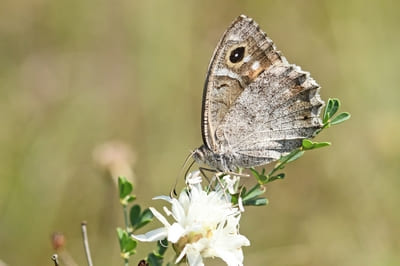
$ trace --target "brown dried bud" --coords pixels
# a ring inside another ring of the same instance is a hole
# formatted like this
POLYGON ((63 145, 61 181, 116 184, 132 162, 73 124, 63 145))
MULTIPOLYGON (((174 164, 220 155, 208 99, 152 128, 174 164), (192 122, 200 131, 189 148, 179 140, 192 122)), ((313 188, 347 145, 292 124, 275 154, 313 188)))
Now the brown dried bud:
POLYGON ((65 238, 63 234, 59 232, 54 232, 51 238, 53 247, 53 249, 57 251, 63 249, 65 244, 65 238))

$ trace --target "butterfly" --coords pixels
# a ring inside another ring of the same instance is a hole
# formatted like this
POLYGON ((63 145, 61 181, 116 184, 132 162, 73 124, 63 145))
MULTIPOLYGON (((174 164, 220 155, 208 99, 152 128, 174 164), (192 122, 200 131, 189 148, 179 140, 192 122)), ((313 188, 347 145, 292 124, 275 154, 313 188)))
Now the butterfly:
POLYGON ((240 168, 248 168, 266 164, 276 160, 302 145, 302 140, 313 136, 322 126, 320 115, 321 108, 324 104, 319 95, 320 86, 310 76, 308 72, 302 71, 297 65, 289 64, 285 57, 277 50, 272 40, 262 31, 254 20, 241 14, 225 32, 215 50, 209 65, 203 93, 201 126, 203 145, 193 151, 192 157, 196 162, 205 164, 219 171, 226 172, 232 172, 240 168))

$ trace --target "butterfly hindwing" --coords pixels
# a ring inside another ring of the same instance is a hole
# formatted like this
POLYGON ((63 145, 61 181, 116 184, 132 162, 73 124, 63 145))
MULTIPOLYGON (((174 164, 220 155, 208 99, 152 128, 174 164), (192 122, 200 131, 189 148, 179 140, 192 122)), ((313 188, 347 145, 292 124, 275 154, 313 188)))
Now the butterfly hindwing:
POLYGON ((283 155, 300 146, 303 139, 312 137, 315 131, 321 127, 321 121, 319 115, 320 110, 323 103, 318 94, 319 88, 318 84, 297 66, 284 63, 268 69, 253 83, 246 88, 220 124, 217 130, 222 138, 218 140, 222 150, 229 148, 230 152, 244 155, 264 158, 268 161, 278 159, 283 155))

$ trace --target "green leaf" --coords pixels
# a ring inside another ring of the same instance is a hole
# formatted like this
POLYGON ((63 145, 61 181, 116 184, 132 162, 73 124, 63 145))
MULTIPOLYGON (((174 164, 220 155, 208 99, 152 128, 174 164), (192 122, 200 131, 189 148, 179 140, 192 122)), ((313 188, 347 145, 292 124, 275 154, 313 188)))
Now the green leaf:
POLYGON ((129 237, 125 239, 123 249, 126 252, 131 252, 129 253, 133 252, 137 245, 137 242, 133 239, 130 237, 129 237))
POLYGON ((167 239, 163 239, 165 240, 158 241, 157 244, 157 250, 154 251, 148 255, 147 260, 150 266, 162 266, 164 255, 166 250, 168 246, 168 242, 167 239))
POLYGON ((120 198, 121 200, 128 196, 132 191, 133 189, 133 185, 124 177, 119 177, 118 179, 118 183, 120 198))
POLYGON ((141 214, 141 209, 139 205, 134 205, 130 210, 130 219, 131 223, 135 230, 136 230, 142 227, 152 221, 153 215, 150 209, 145 209, 141 214))
POLYGON ((292 152, 287 155, 283 156, 279 159, 279 162, 282 163, 281 167, 282 170, 284 168, 282 166, 283 166, 287 163, 291 162, 301 157, 304 153, 303 151, 298 148, 298 149, 293 150, 292 152))
POLYGON ((250 170, 257 180, 258 182, 263 184, 264 183, 267 181, 268 177, 264 175, 265 171, 265 169, 262 170, 262 173, 258 173, 254 168, 250 168, 250 170))
POLYGON ((242 192, 242 201, 243 205, 248 206, 255 206, 266 205, 267 203, 267 199, 260 197, 259 196, 265 192, 264 188, 263 187, 262 189, 260 184, 258 184, 253 187, 246 193, 244 189, 242 192))
POLYGON ((269 182, 271 182, 275 180, 282 179, 286 176, 285 175, 284 173, 280 173, 280 174, 273 176, 271 176, 268 181, 269 182))
POLYGON ((137 197, 133 195, 129 195, 124 199, 129 203, 133 202, 136 198, 137 197))
POLYGON ((327 105, 324 111, 323 120, 323 122, 324 124, 328 122, 331 117, 337 112, 340 106, 340 102, 339 99, 335 98, 330 98, 328 101, 327 105))
POLYGON ((131 237, 129 235, 126 231, 120 228, 117 228, 117 233, 120 245, 121 255, 122 256, 125 258, 126 258, 135 253, 136 252, 135 249, 137 245, 137 242, 131 237))
POLYGON ((310 150, 320 148, 327 146, 329 146, 332 144, 329 142, 313 142, 307 139, 304 139, 302 143, 302 146, 304 150, 310 150))
POLYGON ((124 230, 118 227, 117 229, 117 233, 120 244, 121 247, 122 245, 122 241, 124 233, 124 230))
POLYGON ((129 217, 130 217, 130 221, 132 226, 135 227, 135 225, 139 222, 141 209, 139 205, 135 205, 131 207, 129 217))
POLYGON ((157 242, 157 249, 158 247, 157 253, 161 256, 163 256, 165 253, 168 247, 168 241, 167 239, 163 239, 163 240, 157 242))
POLYGON ((298 159, 302 156, 304 155, 304 151, 300 151, 300 150, 294 154, 286 163, 289 163, 294 161, 298 159))
POLYGON ((329 119, 329 111, 332 107, 333 103, 332 99, 328 99, 328 101, 324 109, 323 118, 323 123, 325 124, 329 119))
POLYGON ((162 266, 162 264, 163 260, 157 257, 155 254, 152 253, 148 255, 147 261, 149 265, 150 266, 162 266))
POLYGON ((243 195, 242 200, 245 201, 255 198, 263 194, 265 191, 263 188, 262 190, 260 184, 256 184, 254 187, 249 190, 249 192, 243 195))
POLYGON ((231 196, 231 202, 233 205, 238 204, 239 197, 240 197, 239 193, 232 195, 231 196))
POLYGON ((341 113, 332 119, 330 123, 332 124, 330 125, 334 125, 339 124, 349 119, 351 116, 348 112, 344 112, 342 113, 341 113))
POLYGON ((151 209, 145 209, 141 214, 136 224, 134 225, 135 229, 136 230, 142 227, 147 224, 153 220, 153 213, 149 210, 151 209))
POLYGON ((313 149, 321 148, 324 147, 329 146, 332 144, 329 142, 315 142, 314 145, 313 149))
POLYGON ((307 150, 308 149, 312 149, 313 145, 313 142, 311 140, 307 139, 303 139, 302 142, 302 147, 307 150))
POLYGON ((268 200, 265 198, 254 198, 256 199, 246 200, 248 201, 243 201, 243 205, 246 206, 263 206, 268 204, 268 200))

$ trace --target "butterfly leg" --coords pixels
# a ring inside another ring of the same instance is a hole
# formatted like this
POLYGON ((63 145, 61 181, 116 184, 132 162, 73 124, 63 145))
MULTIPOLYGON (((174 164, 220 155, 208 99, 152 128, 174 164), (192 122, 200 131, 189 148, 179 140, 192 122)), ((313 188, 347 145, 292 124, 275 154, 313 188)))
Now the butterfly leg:
POLYGON ((207 176, 205 172, 207 171, 208 172, 214 173, 214 174, 218 172, 214 169, 207 168, 201 167, 199 167, 199 170, 203 176, 207 181, 210 185, 211 183, 211 182, 208 176, 207 176))
POLYGON ((232 172, 228 171, 230 172, 225 172, 225 174, 235 176, 244 177, 248 177, 251 175, 242 173, 241 169, 239 172, 232 172))

